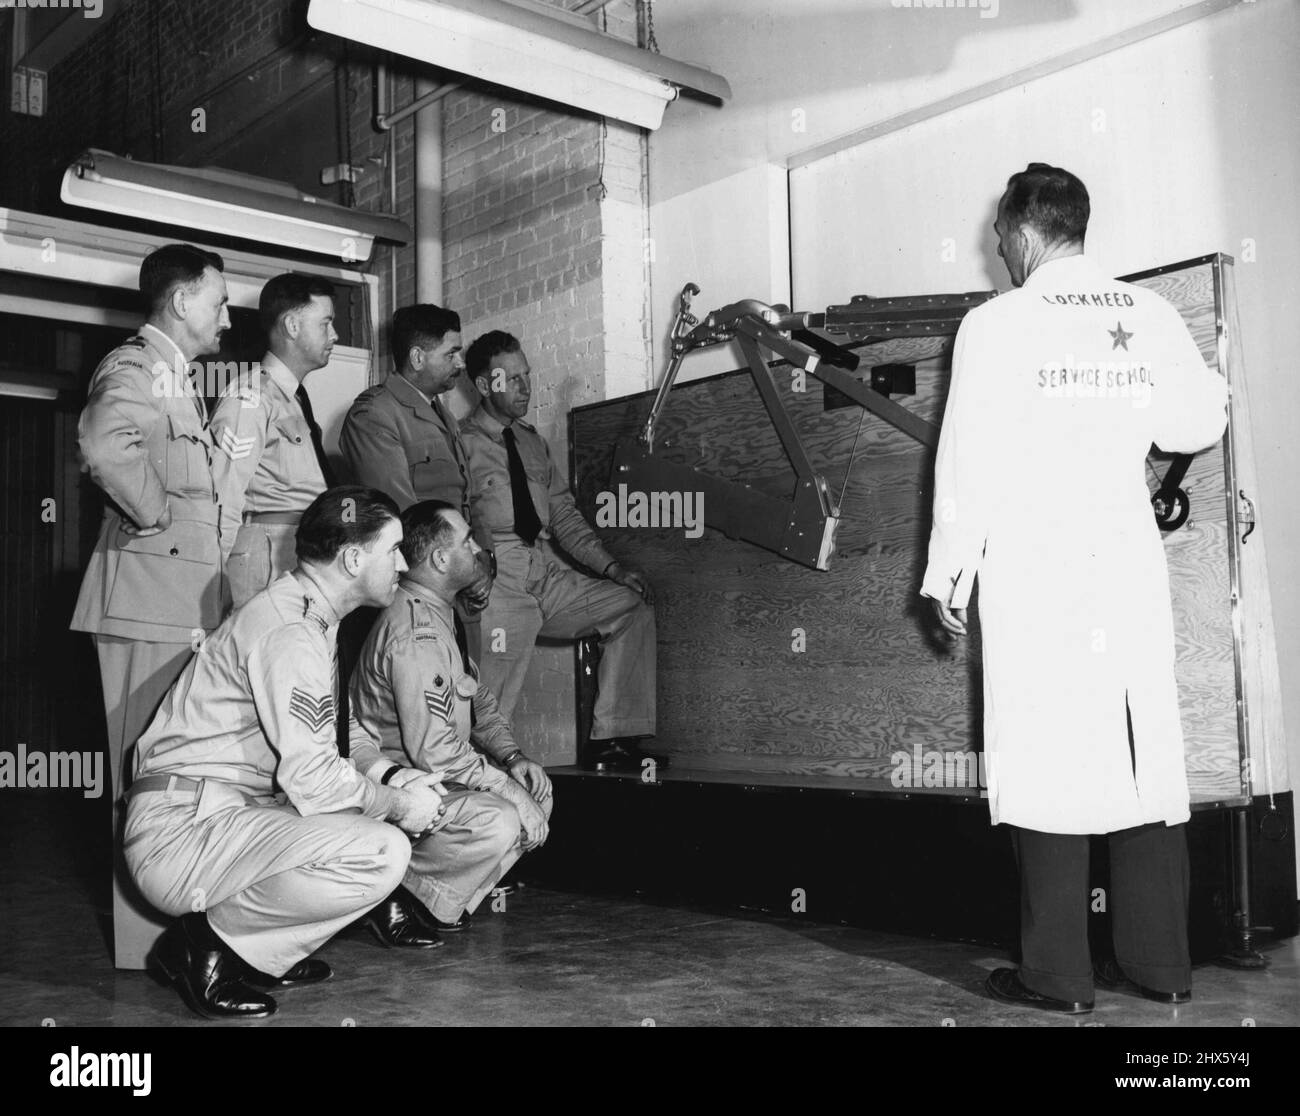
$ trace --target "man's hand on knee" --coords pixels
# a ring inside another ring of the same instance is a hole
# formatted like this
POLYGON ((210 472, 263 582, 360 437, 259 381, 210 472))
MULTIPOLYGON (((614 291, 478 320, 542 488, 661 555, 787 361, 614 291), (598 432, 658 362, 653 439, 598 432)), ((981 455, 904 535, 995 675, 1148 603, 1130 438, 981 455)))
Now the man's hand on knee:
POLYGON ((616 561, 608 566, 604 575, 610 580, 632 590, 640 595, 647 604, 653 604, 654 594, 651 586, 639 572, 624 567, 616 561))
POLYGON ((481 551, 476 559, 478 575, 475 581, 460 591, 459 598, 467 612, 472 615, 482 612, 489 602, 491 590, 495 579, 495 556, 486 551, 481 551))
POLYGON ((532 798, 542 802, 552 794, 552 784, 543 767, 535 761, 520 753, 508 764, 508 771, 511 777, 523 786, 532 798))
POLYGON ((544 845, 549 833, 549 824, 543 810, 529 797, 515 803, 519 817, 522 831, 521 848, 526 852, 544 845))

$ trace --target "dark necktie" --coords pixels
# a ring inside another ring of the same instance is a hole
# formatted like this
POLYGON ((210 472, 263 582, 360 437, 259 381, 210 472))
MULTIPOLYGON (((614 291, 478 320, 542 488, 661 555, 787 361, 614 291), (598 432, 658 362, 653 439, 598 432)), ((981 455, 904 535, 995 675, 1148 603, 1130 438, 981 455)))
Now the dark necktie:
POLYGON ((309 427, 312 444, 326 487, 333 488, 337 482, 323 447, 321 430, 315 420, 309 397, 304 386, 300 383, 294 395, 309 427))
MULTIPOLYGON (((454 629, 455 640, 461 657, 463 670, 468 675, 475 677, 474 673, 471 669, 470 661, 467 650, 467 635, 461 617, 453 611, 454 629)), ((476 712, 471 698, 471 728, 476 727, 476 712)))
POLYGON ((332 666, 333 694, 335 702, 335 738, 336 747, 341 755, 346 758, 349 753, 349 735, 347 729, 348 712, 347 707, 347 692, 341 669, 341 651, 336 635, 332 650, 332 666))
POLYGON ((514 512, 514 532, 528 544, 534 545, 542 526, 531 495, 525 470, 518 449, 513 429, 506 426, 503 430, 503 438, 507 451, 514 512))

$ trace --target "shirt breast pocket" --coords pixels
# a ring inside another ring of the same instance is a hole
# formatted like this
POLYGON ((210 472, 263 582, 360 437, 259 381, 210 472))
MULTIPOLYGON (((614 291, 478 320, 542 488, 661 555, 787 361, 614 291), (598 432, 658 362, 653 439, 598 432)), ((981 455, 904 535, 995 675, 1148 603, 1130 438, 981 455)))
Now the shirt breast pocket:
POLYGON ((170 412, 167 416, 166 474, 164 480, 167 490, 173 494, 211 500, 213 495, 209 435, 197 412, 191 409, 190 413, 170 412))
POLYGON ((281 458, 288 474, 286 480, 307 481, 316 479, 319 473, 310 428, 305 420, 287 416, 276 421, 274 425, 281 450, 281 458))
MULTIPOLYGON (((445 455, 438 452, 438 447, 428 442, 422 442, 408 446, 407 454, 412 488, 419 499, 439 498, 447 499, 464 487, 459 467, 445 455)), ((458 502, 456 497, 451 502, 458 502)))

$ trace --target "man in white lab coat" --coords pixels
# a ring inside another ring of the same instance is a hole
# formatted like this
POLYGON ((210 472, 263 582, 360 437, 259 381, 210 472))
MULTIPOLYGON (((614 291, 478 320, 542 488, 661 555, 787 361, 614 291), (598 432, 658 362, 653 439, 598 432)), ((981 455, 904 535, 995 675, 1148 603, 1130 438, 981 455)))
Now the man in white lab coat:
POLYGON ((991 821, 1011 828, 1021 879, 1022 965, 993 971, 986 987, 998 999, 1074 1014, 1091 1010, 1095 994, 1088 942, 1088 834, 1109 834, 1115 951, 1123 977, 1148 998, 1178 1004, 1191 996, 1187 934, 1189 797, 1174 672, 1174 636, 1165 556, 1145 483, 1144 460, 1153 441, 1164 451, 1194 453, 1219 439, 1226 425, 1224 379, 1206 367, 1177 311, 1152 291, 1113 280, 1082 253, 1090 204, 1084 184, 1064 170, 1037 163, 1010 178, 993 226, 1014 288, 968 314, 956 338, 951 381, 936 462, 934 518, 922 595, 930 597, 943 627, 957 637, 966 635, 966 607, 978 572, 984 657, 985 747, 991 821))

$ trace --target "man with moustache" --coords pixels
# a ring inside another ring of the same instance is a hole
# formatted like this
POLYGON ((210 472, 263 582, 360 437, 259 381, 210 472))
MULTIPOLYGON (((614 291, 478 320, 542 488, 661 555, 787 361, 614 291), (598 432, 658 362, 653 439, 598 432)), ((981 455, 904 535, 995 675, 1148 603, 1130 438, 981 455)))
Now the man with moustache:
MULTIPOLYGON (((297 567, 230 615, 193 656, 140 741, 125 830, 125 856, 134 878, 149 901, 177 919, 158 942, 153 961, 191 1009, 206 1018, 263 1018, 277 1009, 268 991, 319 982, 333 975, 326 962, 308 957, 336 932, 358 918, 403 931, 400 945, 433 948, 438 937, 409 925, 392 900, 410 857, 408 838, 426 832, 442 810, 435 779, 421 774, 382 786, 363 777, 337 750, 333 723, 338 683, 335 642, 339 621, 359 606, 384 607, 393 600, 404 565, 397 509, 386 495, 358 486, 331 488, 305 508, 296 536, 297 567)), ((363 744, 363 732, 352 722, 353 742, 363 744)))
MULTIPOLYGON (((222 334, 230 325, 221 257, 189 245, 174 244, 157 249, 143 260, 138 281, 148 319, 138 332, 106 356, 92 375, 77 434, 84 466, 106 497, 101 529, 83 580, 70 628, 94 635, 101 671, 117 832, 120 815, 115 804, 129 781, 129 753, 200 640, 220 623, 222 608, 218 494, 214 486, 208 418, 201 388, 191 379, 191 361, 219 351, 222 334)), ((142 968, 148 949, 161 928, 133 898, 119 864, 114 873, 114 955, 118 968, 142 968)))
POLYGON ((402 510, 421 500, 439 499, 469 514, 469 468, 457 421, 439 399, 452 389, 464 368, 459 316, 455 312, 429 303, 398 309, 393 317, 391 336, 395 369, 384 381, 363 391, 349 408, 341 433, 341 448, 352 469, 355 482, 387 492, 402 510))
POLYGON ((1187 824, 1190 805, 1176 685, 1174 632, 1165 555, 1144 479, 1144 462, 1153 442, 1167 452, 1193 453, 1220 438, 1226 425, 1224 379, 1206 366, 1178 311, 1149 289, 1115 281, 1082 253, 1091 207, 1083 182, 1061 168, 1036 163, 1011 177, 998 206, 994 231, 1014 289, 970 312, 958 332, 936 464, 933 526, 923 587, 944 630, 965 637, 967 604, 978 574, 984 663, 984 742, 992 823, 1008 825, 1021 877, 1021 966, 992 971, 986 988, 996 1000, 1074 1015, 1093 1010, 1095 980, 1170 1005, 1190 999, 1187 824), (1095 966, 1088 943, 1089 844, 1092 833, 1108 835, 1115 960, 1095 966))
MULTIPOLYGON (((430 303, 400 308, 393 315, 391 335, 394 369, 384 381, 363 391, 348 410, 341 432, 340 446, 356 481, 388 493, 403 511, 418 501, 434 499, 449 503, 470 519, 471 483, 467 456, 456 419, 440 399, 453 389, 464 368, 460 317, 453 311, 430 303)), ((492 582, 492 555, 484 554, 479 575, 458 597, 472 655, 478 655, 480 629, 477 616, 487 602, 492 582)), ((348 631, 348 643, 365 637, 348 631)))
POLYGON ((478 576, 478 547, 462 514, 446 503, 426 500, 403 512, 403 555, 408 566, 396 597, 371 630, 351 681, 352 710, 368 739, 378 741, 352 753, 358 768, 383 784, 412 769, 433 774, 446 789, 444 816, 414 846, 404 886, 421 902, 427 923, 439 932, 458 931, 522 853, 540 846, 547 839, 553 788, 543 768, 520 751, 490 689, 478 686, 477 667, 466 651, 464 632, 453 608, 457 594, 478 576))
POLYGON ((294 565, 294 537, 304 509, 334 481, 303 380, 311 371, 327 366, 335 342, 333 288, 325 279, 289 273, 271 278, 260 293, 259 312, 269 345, 256 376, 228 386, 214 412, 212 422, 213 441, 218 450, 214 472, 222 499, 223 549, 227 551, 226 573, 236 609, 294 565))

